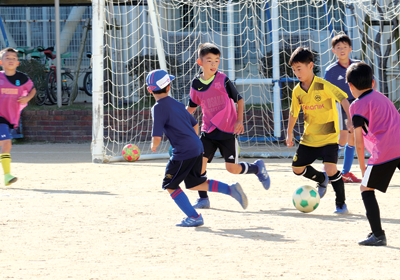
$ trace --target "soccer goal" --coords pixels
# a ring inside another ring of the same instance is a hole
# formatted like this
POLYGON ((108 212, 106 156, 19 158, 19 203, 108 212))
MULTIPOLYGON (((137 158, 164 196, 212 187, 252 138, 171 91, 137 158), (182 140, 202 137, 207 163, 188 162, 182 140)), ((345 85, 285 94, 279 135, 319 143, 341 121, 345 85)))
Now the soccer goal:
MULTIPOLYGON (((351 1, 331 0, 327 1, 247 0, 223 1, 209 0, 185 1, 163 0, 130 1, 93 0, 93 132, 92 153, 94 162, 105 162, 121 159, 122 147, 128 143, 139 145, 143 159, 168 157, 169 142, 164 138, 160 150, 156 155, 150 149, 152 124, 151 111, 154 100, 146 90, 145 77, 152 69, 163 68, 176 77, 172 84, 171 96, 187 105, 191 81, 200 70, 196 62, 198 46, 202 43, 211 42, 217 45, 222 53, 220 68, 234 83, 245 101, 244 123, 245 133, 239 136, 241 155, 252 157, 290 157, 295 149, 288 149, 284 144, 292 89, 297 82, 288 63, 291 52, 298 46, 308 46, 315 54, 315 73, 322 78, 326 67, 336 59, 331 51, 330 42, 332 37, 342 31, 349 35, 353 43, 352 57, 363 60, 373 67, 379 90, 384 93, 398 105, 400 97, 398 90, 400 85, 399 74, 399 21, 400 7, 398 1, 351 1)), ((300 136, 304 128, 301 114, 294 132, 296 137, 300 136)), ((201 121, 199 107, 194 114, 201 121)))

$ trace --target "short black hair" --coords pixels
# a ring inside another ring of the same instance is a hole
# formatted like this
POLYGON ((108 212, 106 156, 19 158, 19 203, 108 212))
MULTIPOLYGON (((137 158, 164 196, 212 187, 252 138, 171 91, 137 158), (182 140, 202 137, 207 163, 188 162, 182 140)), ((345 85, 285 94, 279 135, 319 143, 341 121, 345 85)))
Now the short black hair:
POLYGON ((302 47, 298 47, 292 54, 289 61, 289 65, 291 66, 295 63, 300 63, 309 64, 309 63, 314 61, 314 57, 311 51, 307 48, 302 47))
POLYGON ((361 63, 355 63, 350 65, 348 68, 346 72, 346 79, 347 83, 351 83, 355 88, 359 90, 363 90, 372 88, 373 78, 373 73, 372 69, 368 64, 360 62, 361 63))
POLYGON ((210 53, 221 56, 221 53, 218 47, 215 45, 211 43, 204 43, 199 46, 198 53, 198 57, 201 59, 205 56, 210 53))
POLYGON ((168 84, 168 85, 164 87, 164 88, 157 91, 151 91, 155 94, 158 94, 167 93, 167 87, 171 84, 168 84))
POLYGON ((16 53, 18 56, 18 50, 15 49, 11 47, 8 47, 0 51, 0 59, 2 59, 5 53, 9 52, 16 53))
POLYGON ((350 37, 345 34, 340 34, 333 37, 331 43, 333 49, 338 43, 343 42, 341 43, 346 43, 351 47, 352 47, 352 43, 350 37))

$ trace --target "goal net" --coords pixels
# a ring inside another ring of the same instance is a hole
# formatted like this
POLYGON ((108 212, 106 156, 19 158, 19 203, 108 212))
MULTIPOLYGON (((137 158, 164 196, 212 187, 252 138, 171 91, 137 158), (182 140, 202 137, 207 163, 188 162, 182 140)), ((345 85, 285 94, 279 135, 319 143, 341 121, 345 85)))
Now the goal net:
MULTIPOLYGON (((168 157, 169 142, 165 137, 156 155, 150 151, 152 125, 151 108, 155 100, 146 90, 145 77, 151 71, 160 67, 176 77, 172 84, 171 96, 187 105, 191 81, 200 70, 196 62, 198 45, 210 41, 219 47, 222 53, 219 71, 225 72, 245 100, 244 121, 245 133, 239 137, 242 156, 273 157, 288 157, 293 155, 295 148, 289 149, 284 143, 291 99, 291 93, 296 81, 288 63, 292 51, 299 46, 310 47, 315 56, 315 75, 322 77, 327 66, 337 59, 331 51, 331 38, 342 31, 351 37, 353 45, 352 58, 361 59, 373 67, 379 91, 387 95, 398 107, 400 98, 399 59, 399 20, 400 8, 399 1, 371 1, 311 0, 301 1, 269 0, 265 1, 251 0, 220 1, 212 0, 179 1, 169 0, 123 1, 93 0, 93 140, 92 147, 93 161, 98 162, 120 159, 123 146, 129 143, 139 145, 143 158, 168 157)), ((299 138, 303 131, 303 119, 301 114, 294 130, 295 137, 299 138)), ((194 114, 201 123, 201 111, 199 107, 194 114)))

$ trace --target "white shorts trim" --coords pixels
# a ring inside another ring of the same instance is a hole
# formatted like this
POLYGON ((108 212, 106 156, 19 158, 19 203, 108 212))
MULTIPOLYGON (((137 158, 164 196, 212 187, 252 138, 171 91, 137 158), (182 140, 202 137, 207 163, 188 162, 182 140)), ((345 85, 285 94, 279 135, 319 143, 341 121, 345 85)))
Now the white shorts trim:
POLYGON ((364 176, 362 180, 361 185, 363 185, 365 187, 369 186, 368 185, 368 183, 372 169, 373 166, 372 165, 368 165, 365 171, 364 176))

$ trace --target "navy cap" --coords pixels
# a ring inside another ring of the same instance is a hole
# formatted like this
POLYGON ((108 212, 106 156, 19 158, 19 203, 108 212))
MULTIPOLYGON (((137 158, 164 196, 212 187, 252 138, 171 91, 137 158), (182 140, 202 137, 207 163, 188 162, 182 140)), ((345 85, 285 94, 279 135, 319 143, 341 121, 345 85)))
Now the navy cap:
POLYGON ((171 75, 169 75, 166 71, 161 69, 151 71, 146 77, 146 81, 148 88, 152 91, 158 91, 164 88, 168 85, 169 85, 171 81, 175 79, 175 76, 171 75))

